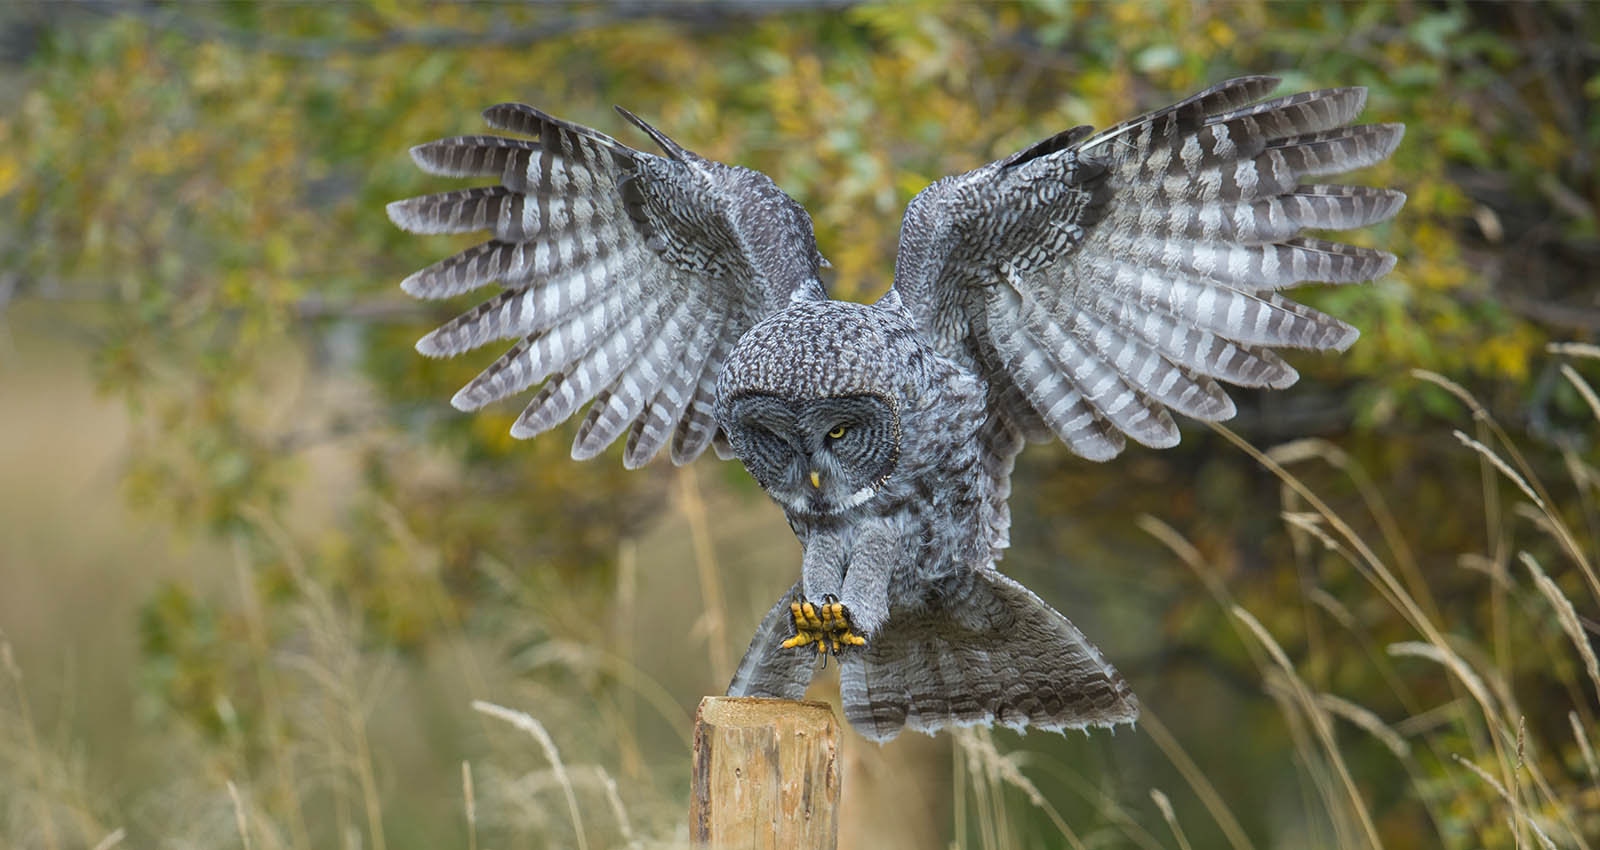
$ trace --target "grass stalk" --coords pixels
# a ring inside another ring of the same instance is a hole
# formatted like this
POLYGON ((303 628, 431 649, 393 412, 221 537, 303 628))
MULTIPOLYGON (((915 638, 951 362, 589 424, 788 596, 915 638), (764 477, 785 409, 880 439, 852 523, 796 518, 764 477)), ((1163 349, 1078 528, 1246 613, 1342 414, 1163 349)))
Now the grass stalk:
MULTIPOLYGON (((987 731, 973 728, 961 728, 951 734, 959 750, 967 756, 969 764, 976 762, 987 785, 993 790, 1000 790, 1002 785, 1009 785, 1022 792, 1030 804, 1046 815, 1068 846, 1076 850, 1087 850, 1086 845, 1034 783, 1021 772, 1014 757, 1002 753, 993 745, 992 736, 987 731)), ((1014 842, 996 836, 995 845, 1005 847, 1014 846, 1014 842)), ((999 810, 1003 810, 1003 797, 996 794, 993 801, 999 810)))
POLYGON ((1537 561, 1530 553, 1523 551, 1517 556, 1529 570, 1536 587, 1555 613, 1557 621, 1577 651, 1599 699, 1600 695, 1600 664, 1573 605, 1556 584, 1543 570, 1537 561))
POLYGON ((468 850, 478 850, 477 813, 476 799, 470 762, 464 759, 461 763, 461 770, 464 812, 467 826, 468 838, 468 850))
MULTIPOLYGON (((1454 760, 1490 787, 1507 805, 1513 814, 1515 822, 1530 827, 1544 850, 1560 850, 1557 846, 1540 826, 1531 818, 1526 810, 1495 777, 1471 761, 1456 755, 1454 760)), ((1520 832, 1514 830, 1518 837, 1517 846, 1521 847, 1520 832)))
POLYGON ((1141 706, 1140 726, 1185 779, 1215 821, 1233 850, 1256 850, 1239 822, 1213 785, 1176 739, 1148 706, 1141 706))
MULTIPOLYGON (((1413 375, 1427 379, 1440 386, 1453 387, 1458 397, 1468 401, 1475 419, 1490 431, 1511 460, 1509 465, 1487 446, 1486 441, 1470 441, 1469 445, 1490 459, 1494 466, 1522 489, 1545 515, 1551 524, 1557 540, 1581 570, 1596 601, 1600 603, 1600 575, 1560 515, 1547 507, 1554 502, 1516 445, 1501 427, 1469 393, 1441 376, 1422 370, 1413 370, 1413 375), (1519 474, 1510 475, 1512 464, 1519 474)), ((1457 437, 1464 442, 1471 440, 1457 431, 1457 437)))
POLYGON ((602 767, 596 765, 594 769, 600 782, 608 805, 617 822, 621 839, 629 848, 638 847, 638 841, 635 839, 630 819, 622 802, 615 779, 602 767))
POLYGON ((550 765, 564 794, 579 850, 587 850, 588 842, 572 782, 553 740, 543 726, 531 715, 482 700, 475 700, 470 704, 474 710, 503 721, 528 734, 536 741, 550 765))
POLYGON ((1600 761, 1597 761, 1596 755, 1589 738, 1589 733, 1580 720, 1576 711, 1569 711, 1568 716, 1575 740, 1578 745, 1582 760, 1588 772, 1591 781, 1595 786, 1600 787, 1600 761))
POLYGON ((244 803, 235 783, 231 779, 226 781, 226 789, 231 799, 236 827, 242 843, 244 850, 252 850, 252 840, 244 803))
POLYGON ((1308 438, 1280 445, 1266 452, 1267 456, 1286 467, 1299 460, 1314 458, 1321 459, 1345 475, 1356 488, 1358 495, 1374 520, 1410 591, 1422 610, 1434 618, 1438 617, 1437 604, 1395 516, 1381 492, 1362 466, 1336 445, 1321 438, 1308 438))
POLYGON ((1245 624, 1285 675, 1300 706, 1321 744, 1325 756, 1334 769, 1347 795, 1369 846, 1377 850, 1383 846, 1365 802, 1350 773, 1335 739, 1327 716, 1297 673, 1288 656, 1257 619, 1242 607, 1233 606, 1232 614, 1245 624))
POLYGON ((1170 801, 1165 794, 1156 788, 1150 788, 1150 795, 1152 800, 1169 826, 1181 850, 1192 850, 1192 846, 1178 822, 1170 801))
MULTIPOLYGON (((1422 612, 1404 587, 1365 541, 1351 527, 1302 481, 1236 433, 1222 425, 1211 423, 1212 428, 1287 484, 1335 529, 1368 568, 1359 571, 1429 643, 1443 653, 1455 656, 1446 638, 1431 619, 1422 612)), ((1494 734, 1495 729, 1504 727, 1503 720, 1491 711, 1485 710, 1484 718, 1490 731, 1489 738, 1504 776, 1509 780, 1512 772, 1511 763, 1500 735, 1494 734)))
POLYGON ((703 599, 702 614, 707 633, 708 653, 716 682, 725 683, 731 678, 733 671, 729 654, 725 620, 725 608, 713 542, 696 474, 692 467, 686 466, 679 469, 676 476, 681 507, 690 529, 692 546, 699 584, 703 599))
MULTIPOLYGON (((281 685, 268 660, 271 655, 264 612, 252 578, 242 540, 233 539, 235 577, 241 600, 247 640, 255 662, 252 666, 261 696, 268 751, 278 795, 284 800, 287 825, 294 846, 308 850, 312 845, 301 801, 297 771, 286 740, 281 685)), ((289 559, 296 557, 287 541, 278 540, 279 547, 289 559)), ((296 566, 303 574, 303 567, 296 566)))
MULTIPOLYGON (((44 755, 39 743, 24 684, 21 667, 17 664, 12 646, 5 638, 4 633, 0 631, 0 666, 12 683, 12 690, 16 697, 17 709, 26 749, 36 781, 41 789, 48 786, 44 755)), ((54 819, 46 798, 42 795, 36 800, 41 832, 46 850, 59 850, 61 845, 56 831, 54 819)))
MULTIPOLYGON (((631 538, 625 538, 619 543, 617 556, 616 611, 613 637, 613 656, 624 659, 635 657, 638 579, 637 572, 637 543, 631 538)), ((632 664, 623 664, 618 671, 622 679, 617 709, 621 719, 621 727, 631 735, 638 729, 638 699, 637 666, 632 664)), ((644 769, 639 754, 639 747, 635 745, 620 748, 623 775, 636 779, 642 776, 644 769)))

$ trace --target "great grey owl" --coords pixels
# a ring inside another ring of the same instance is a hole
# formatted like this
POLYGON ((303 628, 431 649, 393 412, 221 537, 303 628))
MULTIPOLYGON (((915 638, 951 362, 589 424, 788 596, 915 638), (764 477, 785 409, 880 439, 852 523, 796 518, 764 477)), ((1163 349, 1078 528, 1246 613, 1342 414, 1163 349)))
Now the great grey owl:
POLYGON ((476 134, 416 146, 413 159, 433 175, 497 178, 498 184, 394 202, 387 211, 398 226, 417 233, 492 232, 491 240, 412 274, 401 286, 416 298, 445 299, 497 281, 501 291, 418 342, 421 354, 448 357, 502 338, 518 341, 452 398, 468 411, 543 383, 511 430, 524 439, 553 428, 589 402, 571 452, 590 459, 627 431, 623 464, 637 468, 670 442, 672 462, 685 465, 711 445, 739 460, 784 511, 804 550, 800 578, 763 619, 727 691, 734 695, 800 698, 822 656, 838 658, 845 715, 863 736, 884 741, 906 727, 929 732, 954 723, 1061 729, 1133 722, 1138 704, 1123 679, 1068 620, 994 566, 1008 542, 1010 474, 1025 441, 1059 438, 1077 455, 1104 462, 1122 451, 1126 437, 1158 449, 1180 440, 1170 410, 1204 421, 1227 420, 1236 409, 1217 382, 1282 389, 1298 375, 1272 348, 1345 349, 1356 329, 1279 294, 1302 281, 1370 281, 1393 268, 1393 255, 1301 234, 1303 230, 1350 229, 1387 219, 1403 205, 1404 194, 1381 188, 1300 183, 1302 177, 1359 168, 1385 159, 1402 138, 1402 125, 1349 126, 1365 104, 1363 88, 1338 88, 1267 99, 1278 80, 1259 76, 1228 80, 1173 105, 1100 132, 1073 127, 987 166, 933 183, 913 199, 904 216, 892 289, 871 305, 828 300, 809 214, 762 173, 701 158, 619 107, 664 153, 655 156, 519 103, 486 109, 487 124, 531 139, 476 134))

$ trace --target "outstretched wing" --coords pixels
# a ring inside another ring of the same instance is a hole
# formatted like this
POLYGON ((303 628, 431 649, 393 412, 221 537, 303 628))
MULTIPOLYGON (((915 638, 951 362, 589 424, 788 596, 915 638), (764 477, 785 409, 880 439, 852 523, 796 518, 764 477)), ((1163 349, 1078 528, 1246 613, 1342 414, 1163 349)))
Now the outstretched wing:
POLYGON ((1396 262, 1392 254, 1301 235, 1303 229, 1352 229, 1386 219, 1400 209, 1405 195, 1389 189, 1299 183, 1302 177, 1356 169, 1385 159, 1403 135, 1402 125, 1347 126, 1363 108, 1365 89, 1344 87, 1256 102, 1278 84, 1272 77, 1249 77, 1224 82, 1176 104, 1093 135, 1087 127, 1066 131, 996 163, 935 183, 913 200, 904 219, 894 289, 940 350, 981 371, 990 381, 994 475, 1005 476, 1023 435, 1038 440, 1054 434, 1081 456, 1103 461, 1122 451, 1125 436, 1154 447, 1173 446, 1180 436, 1168 408, 1201 420, 1227 420, 1236 410, 1217 382, 1282 388, 1296 381, 1297 373, 1271 348, 1344 349, 1358 336, 1355 328, 1284 298, 1278 291, 1304 281, 1355 282, 1382 276, 1396 262))
POLYGON ((1217 381, 1252 387, 1287 387, 1299 376, 1272 348, 1345 349, 1358 336, 1355 328, 1285 298, 1278 291, 1306 280, 1349 284, 1388 273, 1396 259, 1388 253, 1301 235, 1302 230, 1358 228, 1393 216, 1405 195, 1389 189, 1300 183, 1300 178, 1361 168, 1386 158, 1404 134, 1402 125, 1348 126, 1365 104, 1364 88, 1329 89, 1256 102, 1278 85, 1273 77, 1247 77, 1224 82, 1171 106, 1094 134, 1086 126, 1065 131, 995 163, 935 183, 912 200, 903 222, 893 291, 937 348, 988 378, 990 417, 983 430, 984 466, 997 498, 989 521, 995 553, 1007 544, 1009 473, 1025 439, 1057 437, 1083 457, 1105 461, 1122 451, 1127 436, 1152 447, 1172 446, 1180 438, 1169 409, 1209 422, 1230 418, 1236 409, 1217 381))
POLYGON ((716 432, 713 414, 716 379, 730 350, 747 329, 794 298, 825 298, 811 221, 802 208, 759 172, 707 160, 684 149, 625 110, 618 111, 653 137, 666 156, 636 151, 595 130, 565 122, 524 104, 502 104, 483 112, 491 127, 533 138, 474 135, 438 140, 412 149, 412 157, 425 172, 454 177, 495 177, 500 183, 394 202, 387 209, 395 224, 414 233, 490 232, 490 240, 414 273, 401 286, 421 299, 448 298, 498 281, 500 292, 419 340, 417 349, 430 357, 452 356, 503 338, 519 341, 454 396, 455 407, 468 411, 544 383, 512 427, 512 435, 526 439, 558 425, 593 399, 571 450, 576 459, 592 458, 628 430, 624 463, 631 468, 647 463, 670 438, 674 463, 685 464, 703 451, 716 432))

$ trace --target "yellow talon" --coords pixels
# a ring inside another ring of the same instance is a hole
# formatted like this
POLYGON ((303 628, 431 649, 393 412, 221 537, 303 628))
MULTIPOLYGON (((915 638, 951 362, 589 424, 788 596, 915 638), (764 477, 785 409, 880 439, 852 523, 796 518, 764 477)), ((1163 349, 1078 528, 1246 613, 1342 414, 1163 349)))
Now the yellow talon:
POLYGON ((793 648, 806 645, 814 641, 821 642, 822 638, 819 632, 820 624, 811 605, 795 602, 790 605, 791 616, 794 622, 795 634, 791 637, 781 642, 782 648, 793 648))
POLYGON ((790 611, 796 633, 780 643, 781 648, 790 649, 815 643, 819 655, 838 654, 842 647, 860 647, 867 643, 865 638, 853 632, 848 612, 841 602, 827 602, 816 604, 801 600, 790 603, 790 611))

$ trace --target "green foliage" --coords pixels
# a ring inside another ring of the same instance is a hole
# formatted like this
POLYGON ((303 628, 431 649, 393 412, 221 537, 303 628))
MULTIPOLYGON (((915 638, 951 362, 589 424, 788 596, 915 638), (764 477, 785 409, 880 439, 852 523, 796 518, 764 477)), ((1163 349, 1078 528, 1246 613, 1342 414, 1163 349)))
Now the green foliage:
MULTIPOLYGON (((1555 701, 1590 719, 1594 705, 1562 634, 1512 555, 1522 545, 1547 566, 1573 555, 1547 541, 1512 544, 1517 492, 1439 430, 1461 414, 1457 396, 1410 373, 1424 367, 1467 387, 1525 441, 1542 477, 1577 476, 1576 496, 1554 500, 1576 528, 1593 498, 1590 403, 1543 352, 1547 342, 1600 329, 1587 270, 1600 258, 1596 169, 1599 17, 1580 4, 1177 2, 954 4, 927 1, 764 10, 751 3, 620 5, 337 4, 41 5, 0 13, 0 27, 30 35, 0 93, 0 292, 53 304, 51 331, 82 335, 96 383, 134 414, 122 492, 149 517, 231 550, 241 579, 228 595, 171 584, 144 602, 140 633, 151 730, 182 730, 209 775, 259 778, 259 842, 303 848, 355 833, 417 847, 453 827, 454 755, 427 763, 399 790, 400 765, 339 748, 322 798, 286 779, 335 731, 405 723, 375 716, 354 683, 393 662, 423 671, 455 652, 464 685, 503 673, 570 744, 620 774, 643 822, 669 824, 681 783, 675 710, 726 674, 708 660, 740 651, 745 629, 792 570, 787 540, 739 552, 772 563, 772 587, 743 588, 746 563, 727 560, 728 612, 712 608, 698 568, 709 554, 622 553, 680 514, 684 480, 664 462, 625 474, 616 455, 572 464, 562 434, 520 444, 507 436, 514 408, 459 416, 445 401, 494 354, 432 362, 414 354, 412 341, 461 306, 411 303, 394 283, 465 242, 403 235, 384 220, 383 203, 445 186, 412 167, 406 148, 446 134, 480 132, 480 107, 520 99, 643 145, 608 108, 623 103, 702 155, 763 169, 811 211, 836 294, 867 300, 889 285, 901 208, 923 186, 1078 123, 1104 126, 1236 73, 1278 73, 1288 88, 1367 85, 1367 120, 1406 122, 1409 135, 1393 159, 1352 179, 1405 189, 1410 201, 1395 221, 1352 236, 1400 255, 1397 271, 1376 285, 1316 291, 1308 299, 1365 331, 1343 357, 1295 360, 1307 380, 1281 397, 1244 394, 1239 430, 1262 446, 1316 433, 1381 491, 1411 553, 1403 555, 1364 486, 1346 475, 1316 480, 1319 493, 1359 514, 1358 537, 1382 541, 1411 594, 1521 700, 1530 741, 1572 741, 1555 701), (660 639, 628 644, 610 621, 657 610, 660 639), (618 593, 635 581, 667 590, 629 610, 618 593), (658 689, 631 678, 670 647, 677 664, 651 671, 658 689)), ((1358 846, 1352 812, 1326 794, 1330 754, 1305 744, 1318 715, 1274 700, 1287 685, 1228 609, 1237 602, 1286 648, 1310 685, 1425 733, 1427 749, 1399 767, 1377 739, 1343 740, 1387 843, 1508 844, 1500 800, 1449 757, 1487 760, 1517 723, 1516 700, 1475 717, 1451 677, 1381 647, 1421 637, 1369 585, 1371 569, 1277 514, 1308 512, 1268 473, 1214 435, 1196 429, 1174 453, 1135 453, 1104 469, 1037 447, 1020 467, 1017 548, 1006 563, 1055 600, 1108 600, 1065 609, 1108 648, 1257 837, 1278 843, 1308 821, 1322 845, 1358 846), (1180 530, 1210 570, 1199 583, 1129 519, 1145 512, 1180 530)), ((1183 825, 1208 839, 1210 818, 1148 744, 1038 743, 1044 764, 1128 763, 1124 775, 1036 781, 1067 818, 1149 846, 1160 824, 1142 789, 1163 782, 1183 825), (1114 783, 1149 832, 1136 834, 1101 798, 1071 792, 1114 783)), ((958 743, 988 827, 955 828, 961 844, 1022 846, 1049 822, 987 758, 993 739, 958 743)), ((700 467, 720 530, 772 511, 736 467, 700 467)), ((1526 757, 1557 788, 1578 788, 1584 757, 1570 744, 1553 744, 1526 757)), ((555 828, 506 775, 500 837, 555 828)), ((1586 618, 1597 610, 1571 564, 1550 573, 1586 618)), ((1594 799, 1584 798, 1577 833, 1597 834, 1594 799)))

